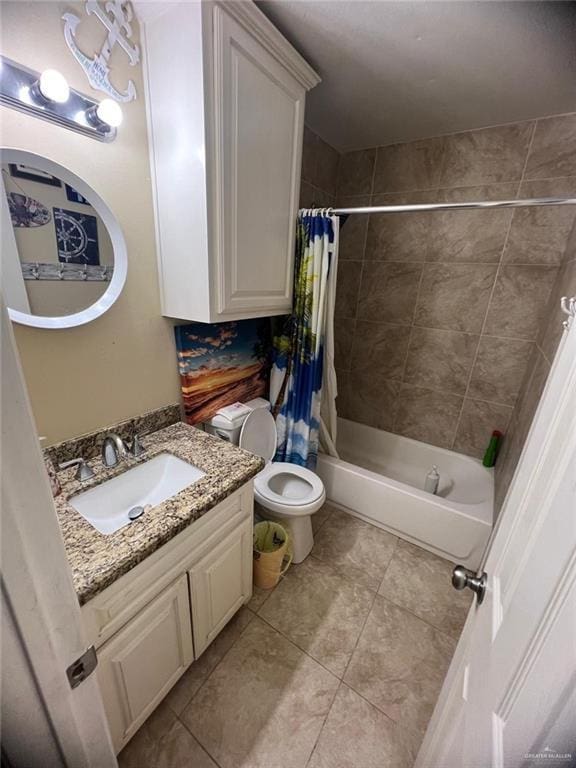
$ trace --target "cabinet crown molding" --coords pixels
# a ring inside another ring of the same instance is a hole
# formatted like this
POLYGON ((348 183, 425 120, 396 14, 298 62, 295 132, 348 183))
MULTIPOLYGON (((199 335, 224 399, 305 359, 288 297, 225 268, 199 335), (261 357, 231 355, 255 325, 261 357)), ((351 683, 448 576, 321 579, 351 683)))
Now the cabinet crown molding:
POLYGON ((310 90, 321 82, 320 76, 292 46, 277 29, 261 10, 250 0, 219 0, 213 4, 222 8, 251 34, 255 37, 262 46, 267 49, 270 54, 275 57, 306 90, 310 90))

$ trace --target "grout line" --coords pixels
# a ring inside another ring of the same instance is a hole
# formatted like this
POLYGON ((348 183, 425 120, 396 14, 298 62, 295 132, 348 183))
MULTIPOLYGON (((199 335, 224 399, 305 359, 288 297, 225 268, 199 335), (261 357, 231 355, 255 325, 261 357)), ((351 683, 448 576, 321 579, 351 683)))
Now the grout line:
MULTIPOLYGON (((467 399, 475 368, 478 359, 481 342, 486 326, 488 317, 490 313, 490 309, 504 260, 504 256, 514 219, 514 211, 511 216, 503 243, 492 287, 489 295, 476 349, 472 362, 467 380, 464 398, 456 423, 450 447, 453 451, 458 437, 458 433, 461 423, 464 411, 465 400, 467 399)), ((526 154, 520 181, 517 186, 516 197, 518 196, 520 188, 522 176, 528 160, 536 127, 536 123, 534 123, 526 154)))
POLYGON ((177 719, 194 740, 200 747, 203 751, 218 768, 222 768, 220 763, 216 759, 204 746, 199 740, 192 732, 185 722, 183 721, 177 715, 177 719))
POLYGON ((531 123, 536 123, 557 118, 576 116, 576 111, 570 111, 549 115, 530 118, 524 120, 493 124, 488 125, 477 128, 470 128, 448 133, 432 136, 428 136, 401 141, 396 141, 389 144, 372 146, 346 150, 341 152, 342 155, 354 152, 365 151, 370 149, 387 148, 419 142, 423 142, 438 139, 461 135, 468 133, 475 133, 492 129, 509 127, 515 125, 519 125, 531 123))

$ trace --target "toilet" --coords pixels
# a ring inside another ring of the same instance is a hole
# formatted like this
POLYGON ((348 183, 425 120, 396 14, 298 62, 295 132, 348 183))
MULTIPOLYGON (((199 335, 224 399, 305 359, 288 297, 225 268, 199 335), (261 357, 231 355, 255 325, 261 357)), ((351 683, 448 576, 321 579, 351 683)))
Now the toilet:
POLYGON ((266 517, 284 525, 291 537, 293 549, 293 563, 300 563, 307 557, 313 546, 311 515, 320 509, 326 497, 322 480, 311 470, 291 463, 271 461, 276 451, 277 439, 276 425, 270 410, 270 403, 262 398, 257 398, 244 404, 240 404, 217 414, 205 424, 205 430, 261 457, 266 461, 266 467, 254 478, 254 494, 256 502, 265 510, 266 517))

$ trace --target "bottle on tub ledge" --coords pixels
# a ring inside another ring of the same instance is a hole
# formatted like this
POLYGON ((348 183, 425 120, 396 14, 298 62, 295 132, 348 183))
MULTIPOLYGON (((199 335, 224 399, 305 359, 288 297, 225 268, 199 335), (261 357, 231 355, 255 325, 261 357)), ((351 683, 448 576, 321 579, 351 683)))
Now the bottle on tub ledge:
POLYGON ((437 494, 440 478, 437 465, 433 465, 432 469, 428 473, 426 476, 424 486, 424 490, 432 494, 437 494))

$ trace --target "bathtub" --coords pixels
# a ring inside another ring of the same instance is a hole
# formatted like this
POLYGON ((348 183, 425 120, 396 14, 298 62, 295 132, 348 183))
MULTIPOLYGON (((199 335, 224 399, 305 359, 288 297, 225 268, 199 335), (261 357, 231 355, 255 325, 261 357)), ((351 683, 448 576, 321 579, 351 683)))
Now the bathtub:
POLYGON ((484 467, 480 461, 448 450, 339 418, 338 423, 337 450, 341 458, 337 459, 320 453, 316 472, 323 479, 328 500, 358 517, 451 561, 463 564, 473 569, 478 567, 492 528, 494 483, 493 470, 484 467), (438 466, 440 481, 437 496, 423 491, 425 476, 434 464, 438 466))

